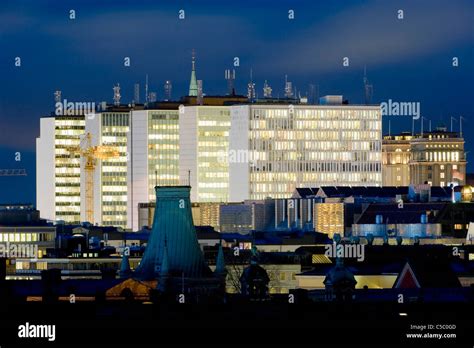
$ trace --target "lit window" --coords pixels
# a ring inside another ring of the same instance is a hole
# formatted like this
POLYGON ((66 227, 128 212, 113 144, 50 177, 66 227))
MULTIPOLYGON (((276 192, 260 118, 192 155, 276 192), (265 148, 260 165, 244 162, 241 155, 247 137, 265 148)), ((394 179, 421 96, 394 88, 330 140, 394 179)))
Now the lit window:
POLYGON ((459 230, 463 229, 462 228, 462 224, 455 224, 454 227, 454 229, 459 230))
POLYGON ((440 178, 443 179, 445 178, 445 173, 441 172, 443 173, 440 173, 440 178))

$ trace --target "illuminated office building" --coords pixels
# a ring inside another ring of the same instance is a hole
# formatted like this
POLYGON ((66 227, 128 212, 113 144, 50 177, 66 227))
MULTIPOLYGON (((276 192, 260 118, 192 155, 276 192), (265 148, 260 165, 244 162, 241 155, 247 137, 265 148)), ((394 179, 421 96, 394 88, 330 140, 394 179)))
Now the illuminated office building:
POLYGON ((341 104, 332 103, 325 105, 277 105, 261 104, 231 106, 231 125, 229 140, 229 202, 240 201, 247 199, 284 198, 290 197, 294 190, 299 187, 340 186, 382 186, 382 158, 381 111, 379 106, 369 106, 341 104))
POLYGON ((382 150, 382 176, 383 186, 408 186, 410 183, 410 179, 409 164, 411 156, 410 148, 411 148, 410 142, 413 137, 410 133, 402 133, 398 135, 388 135, 383 137, 382 150))
MULTIPOLYGON (((117 157, 109 158, 96 161, 94 173, 94 193, 93 197, 94 217, 94 222, 99 225, 110 226, 127 227, 127 197, 128 193, 127 176, 127 162, 128 158, 127 147, 127 139, 130 127, 130 111, 125 108, 121 111, 118 107, 116 110, 110 109, 103 112, 87 115, 86 120, 85 133, 91 133, 91 138, 92 146, 104 145, 111 146, 119 152, 117 157)), ((85 174, 81 178, 81 221, 86 221, 86 215, 85 174)))
POLYGON ((40 212, 42 218, 53 220, 62 220, 68 223, 79 223, 81 212, 80 192, 81 188, 81 162, 79 154, 72 154, 68 151, 69 147, 79 146, 80 136, 84 133, 85 123, 85 115, 58 116, 44 117, 40 119, 40 135, 36 140, 36 186, 37 208, 40 212))
POLYGON ((452 132, 448 132, 445 127, 438 127, 435 131, 423 133, 423 135, 418 135, 411 140, 410 181, 411 184, 420 184, 427 183, 433 186, 463 185, 465 183, 466 171, 466 162, 464 148, 464 140, 458 133, 452 132))
POLYGON ((179 119, 179 134, 180 138, 179 151, 179 176, 181 184, 188 184, 192 187, 191 202, 228 202, 229 170, 226 155, 229 149, 230 106, 191 106, 182 108, 182 114, 179 119))
POLYGON ((179 112, 177 108, 168 110, 140 110, 132 112, 132 125, 128 141, 128 149, 129 157, 127 174, 128 190, 127 220, 129 221, 128 226, 136 230, 142 227, 139 222, 138 207, 140 203, 155 202, 155 186, 174 186, 179 185, 179 112))

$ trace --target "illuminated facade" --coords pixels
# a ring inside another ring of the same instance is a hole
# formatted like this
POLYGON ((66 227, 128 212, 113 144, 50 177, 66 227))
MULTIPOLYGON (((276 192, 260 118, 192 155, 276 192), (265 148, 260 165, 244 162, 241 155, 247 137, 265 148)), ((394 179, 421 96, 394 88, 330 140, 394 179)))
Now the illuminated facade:
POLYGON ((68 223, 79 223, 81 211, 80 191, 81 187, 81 162, 79 154, 71 154, 66 148, 79 145, 81 136, 84 132, 85 126, 85 119, 84 115, 74 116, 65 116, 45 117, 40 119, 40 137, 36 139, 36 164, 37 208, 41 213, 42 218, 53 220, 62 220, 68 223))
MULTIPOLYGON (((127 138, 130 127, 130 111, 113 112, 105 111, 104 112, 88 115, 86 122, 85 133, 91 133, 92 145, 106 145, 114 147, 119 153, 118 157, 111 158, 97 161, 94 173, 94 221, 100 225, 109 226, 127 227, 127 197, 128 193, 127 176, 127 161, 128 157, 127 148, 127 138)), ((81 197, 81 221, 85 221, 85 175, 81 179, 83 183, 81 197)))
POLYGON ((315 231, 318 232, 328 234, 328 238, 333 238, 334 234, 337 233, 341 235, 339 236, 344 236, 344 203, 318 203, 314 205, 314 218, 313 222, 315 231))
POLYGON ((297 187, 339 186, 382 186, 382 158, 381 111, 379 106, 330 105, 276 105, 254 104, 231 106, 231 126, 229 145, 229 201, 241 201, 246 199, 285 198, 289 197, 297 187))
POLYGON ((179 133, 180 137, 179 154, 180 163, 179 168, 179 176, 181 184, 188 184, 192 187, 191 202, 227 202, 229 197, 229 168, 225 156, 228 152, 229 146, 230 112, 230 106, 191 106, 182 108, 182 113, 179 120, 179 133))
POLYGON ((132 112, 131 130, 128 136, 128 149, 129 157, 127 173, 128 190, 127 213, 128 226, 136 230, 142 227, 139 221, 138 208, 140 203, 155 202, 155 186, 174 186, 179 184, 179 112, 177 108, 170 110, 140 110, 132 112))
POLYGON ((408 186, 410 183, 410 179, 409 164, 411 156, 410 147, 410 140, 414 137, 409 133, 403 133, 399 135, 393 135, 384 136, 382 146, 382 172, 383 186, 408 186))
POLYGON ((420 184, 427 183, 433 186, 448 186, 452 183, 456 185, 462 185, 465 183, 466 169, 466 162, 464 148, 464 139, 456 133, 447 131, 446 128, 437 128, 437 130, 419 135, 411 141, 410 181, 411 184, 420 184))

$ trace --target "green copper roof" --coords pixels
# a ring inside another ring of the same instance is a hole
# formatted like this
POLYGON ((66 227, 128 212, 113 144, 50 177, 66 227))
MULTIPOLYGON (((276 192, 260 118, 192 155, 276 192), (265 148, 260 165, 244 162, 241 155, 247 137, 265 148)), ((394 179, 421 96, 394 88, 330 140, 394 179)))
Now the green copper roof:
POLYGON ((211 272, 205 261, 198 243, 195 229, 192 218, 190 198, 190 186, 174 186, 172 187, 156 187, 156 206, 153 224, 153 228, 144 255, 136 272, 136 276, 141 279, 154 279, 161 274, 163 270, 170 276, 180 276, 184 273, 184 277, 196 277, 209 276, 211 272), (164 246, 166 243, 166 253, 164 246))
POLYGON ((195 68, 195 63, 194 58, 193 56, 192 67, 191 78, 190 80, 189 91, 188 95, 191 96, 197 96, 198 94, 198 88, 196 75, 195 68))

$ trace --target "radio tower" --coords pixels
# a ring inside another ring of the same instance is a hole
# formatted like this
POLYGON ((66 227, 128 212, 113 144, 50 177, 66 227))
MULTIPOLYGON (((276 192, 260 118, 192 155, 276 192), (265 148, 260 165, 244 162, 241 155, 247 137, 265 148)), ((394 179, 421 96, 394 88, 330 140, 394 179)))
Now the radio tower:
POLYGON ((137 83, 135 83, 134 88, 134 103, 138 104, 140 101, 140 85, 137 83))
POLYGON ((265 98, 271 98, 272 96, 272 90, 271 86, 267 83, 267 80, 265 80, 263 89, 264 97, 265 98))
POLYGON ((114 105, 116 106, 120 106, 120 101, 121 97, 120 90, 120 86, 121 85, 117 84, 118 85, 113 87, 114 95, 113 99, 114 101, 114 105))
POLYGON ((234 83, 235 79, 235 71, 234 69, 230 70, 231 69, 226 69, 225 72, 225 78, 227 81, 228 96, 229 95, 235 95, 234 83))
POLYGON ((61 102, 61 96, 62 92, 60 90, 56 90, 54 93, 55 104, 56 103, 61 102))
POLYGON ((252 102, 254 101, 256 97, 255 88, 255 83, 253 83, 253 73, 251 68, 250 70, 250 80, 248 84, 247 95, 248 98, 250 102, 252 102))

